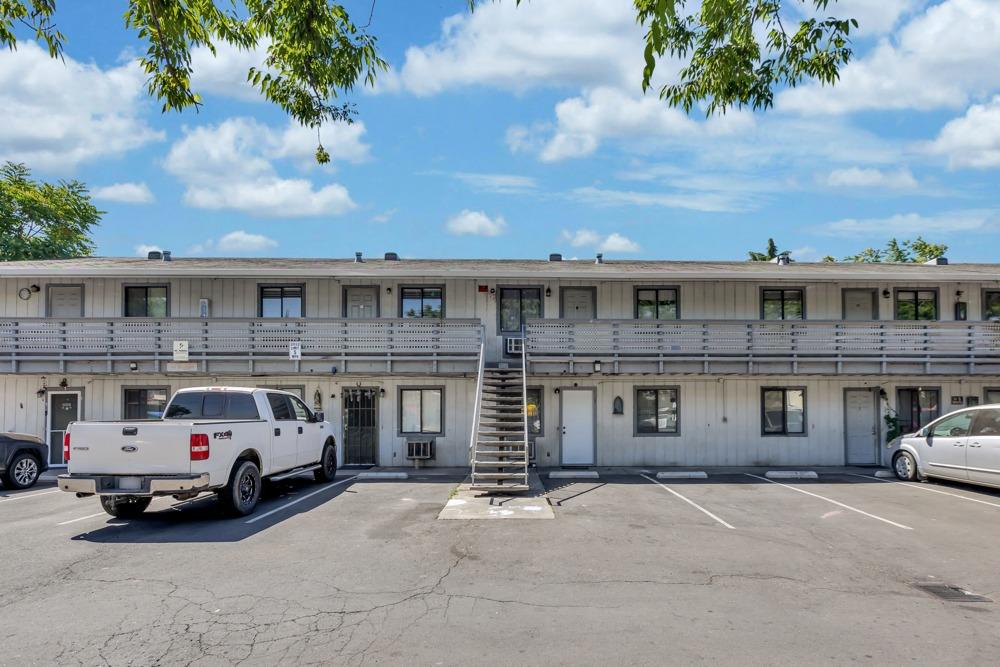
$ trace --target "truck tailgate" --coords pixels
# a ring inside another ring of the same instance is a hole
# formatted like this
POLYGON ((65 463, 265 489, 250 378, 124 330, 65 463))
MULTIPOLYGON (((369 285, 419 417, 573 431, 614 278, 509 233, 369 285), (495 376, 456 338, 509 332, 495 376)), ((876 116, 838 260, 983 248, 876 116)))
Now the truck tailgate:
POLYGON ((71 447, 69 469, 70 474, 151 475, 163 474, 172 475, 190 473, 190 435, 193 425, 184 422, 138 421, 134 422, 77 422, 70 426, 71 447))

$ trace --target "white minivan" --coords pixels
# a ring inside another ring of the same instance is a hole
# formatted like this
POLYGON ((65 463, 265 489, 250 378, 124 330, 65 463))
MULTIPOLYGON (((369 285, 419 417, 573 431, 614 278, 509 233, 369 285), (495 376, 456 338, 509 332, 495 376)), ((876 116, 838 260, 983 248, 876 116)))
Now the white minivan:
POLYGON ((962 409, 945 415, 926 425, 915 433, 901 436, 889 443, 892 468, 897 478, 908 481, 934 477, 1000 488, 1000 403, 962 409))

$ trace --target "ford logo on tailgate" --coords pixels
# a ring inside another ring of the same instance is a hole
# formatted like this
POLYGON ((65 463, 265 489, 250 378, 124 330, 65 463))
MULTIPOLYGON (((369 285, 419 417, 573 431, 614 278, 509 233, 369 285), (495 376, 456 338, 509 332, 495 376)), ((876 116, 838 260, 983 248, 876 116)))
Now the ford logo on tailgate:
POLYGON ((127 446, 122 446, 121 449, 123 452, 130 453, 136 452, 138 449, 138 447, 133 445, 125 445, 127 446))

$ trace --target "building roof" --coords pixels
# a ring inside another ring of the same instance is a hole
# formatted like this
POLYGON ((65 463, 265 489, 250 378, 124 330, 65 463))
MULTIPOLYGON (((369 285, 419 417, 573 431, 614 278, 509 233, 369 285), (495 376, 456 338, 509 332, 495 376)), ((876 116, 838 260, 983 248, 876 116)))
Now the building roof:
POLYGON ((902 280, 919 282, 962 281, 1000 281, 1000 264, 971 263, 967 264, 817 263, 796 262, 781 266, 773 262, 717 261, 607 260, 599 264, 592 260, 454 259, 365 259, 360 262, 353 259, 259 258, 174 258, 170 261, 127 257, 89 257, 74 259, 0 262, 0 277, 187 277, 192 276, 213 277, 454 278, 548 278, 614 280, 655 280, 659 281, 713 279, 784 281, 825 280, 851 281, 902 280))

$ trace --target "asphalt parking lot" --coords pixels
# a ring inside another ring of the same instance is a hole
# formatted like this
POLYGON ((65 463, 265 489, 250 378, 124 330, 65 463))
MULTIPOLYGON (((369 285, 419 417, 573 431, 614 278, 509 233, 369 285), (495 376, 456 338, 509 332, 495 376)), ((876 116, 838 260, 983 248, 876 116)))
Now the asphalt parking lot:
POLYGON ((80 500, 44 485, 24 492, 0 492, 0 665, 462 664, 503 661, 524 664, 843 664, 996 664, 1000 648, 999 602, 945 601, 916 586, 928 583, 948 584, 1000 601, 1000 492, 953 484, 906 484, 847 474, 822 475, 818 481, 772 481, 744 474, 665 481, 622 472, 593 480, 544 480, 555 520, 441 521, 435 519, 460 478, 428 475, 403 481, 342 480, 321 487, 303 478, 272 487, 253 517, 222 519, 211 496, 185 502, 157 499, 141 521, 119 521, 104 515, 95 499, 80 500))

